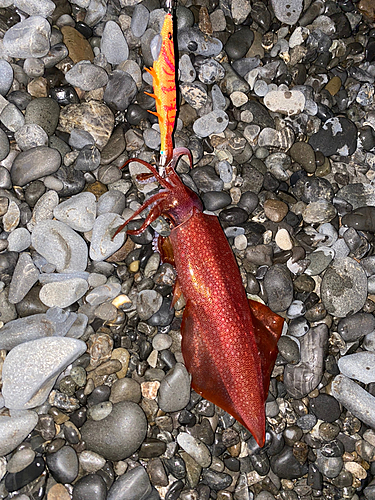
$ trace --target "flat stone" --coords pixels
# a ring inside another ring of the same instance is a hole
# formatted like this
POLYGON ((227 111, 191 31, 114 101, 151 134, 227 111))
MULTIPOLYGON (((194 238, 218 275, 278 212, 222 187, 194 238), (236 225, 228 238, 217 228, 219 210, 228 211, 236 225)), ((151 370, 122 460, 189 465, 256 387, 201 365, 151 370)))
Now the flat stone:
POLYGON ((328 313, 338 317, 344 317, 358 312, 364 306, 367 296, 367 279, 366 274, 360 264, 353 259, 348 257, 344 258, 336 258, 332 263, 325 273, 321 285, 321 299, 328 313))
POLYGON ((104 260, 115 252, 123 245, 125 238, 125 234, 122 232, 117 235, 113 238, 113 236, 119 226, 126 222, 118 214, 109 213, 101 215, 97 218, 94 224, 91 241, 90 250, 90 258, 95 261, 102 261, 104 260))
POLYGON ((148 498, 152 499, 152 488, 149 477, 145 469, 141 466, 135 468, 118 477, 111 487, 108 493, 107 500, 142 500, 148 498))
POLYGON ((338 366, 342 374, 349 378, 357 380, 365 384, 375 382, 375 352, 363 351, 341 357, 338 362, 338 366))
POLYGON ((302 112, 304 108, 305 104, 305 97, 301 91, 295 90, 289 91, 272 91, 268 92, 264 98, 264 104, 270 111, 274 112, 278 112, 285 115, 290 116, 298 114, 302 112))
POLYGON ((53 214, 59 221, 63 222, 76 231, 83 232, 90 231, 93 227, 96 215, 96 196, 92 193, 86 192, 82 192, 61 203, 54 209, 53 214))
POLYGON ((78 31, 74 27, 70 26, 61 26, 61 32, 63 35, 63 39, 64 43, 68 49, 69 53, 69 57, 76 63, 83 60, 88 60, 92 62, 94 58, 94 54, 91 46, 88 40, 78 31))
POLYGON ((43 286, 39 295, 41 302, 49 307, 57 307, 64 308, 70 306, 83 296, 87 291, 89 287, 86 280, 79 278, 72 278, 65 281, 49 283, 43 286))
POLYGON ((58 272, 65 272, 85 271, 87 264, 87 259, 88 251, 86 242, 75 231, 65 224, 59 221, 53 220, 47 220, 36 223, 32 233, 32 243, 37 252, 45 258, 49 262, 55 266, 58 272))
POLYGON ((2 437, 0 443, 0 456, 5 456, 12 452, 27 436, 35 427, 38 421, 38 414, 33 411, 21 411, 12 410, 9 417, 4 415, 0 416, 0 434, 2 437))
POLYGON ((348 410, 368 426, 374 428, 375 426, 375 397, 373 396, 359 385, 347 377, 339 373, 333 380, 331 388, 331 394, 348 410))
POLYGON ((108 62, 115 65, 119 64, 123 61, 127 60, 129 55, 129 48, 123 33, 119 25, 115 22, 110 20, 106 22, 103 32, 101 40, 101 51, 105 56, 108 62))
POLYGON ((39 276, 39 272, 28 253, 20 253, 12 278, 9 288, 9 296, 8 298, 10 303, 15 304, 19 303, 26 295, 32 287, 38 280, 39 276))
POLYGON ((48 396, 59 374, 73 361, 86 351, 86 343, 76 339, 56 337, 50 337, 27 342, 14 347, 8 354, 4 361, 2 376, 3 384, 2 393, 7 408, 20 410, 34 408, 44 403, 48 396))
POLYGON ((184 432, 180 432, 177 437, 177 442, 182 449, 187 453, 202 467, 209 467, 211 463, 211 455, 206 445, 201 441, 193 436, 189 434, 184 432))
POLYGON ((278 20, 285 24, 292 25, 296 24, 299 18, 303 8, 303 4, 302 0, 291 0, 293 1, 285 0, 271 0, 272 7, 278 20))
POLYGON ((14 160, 11 170, 11 176, 13 184, 21 187, 41 177, 55 173, 61 165, 61 158, 60 154, 57 150, 43 146, 39 146, 20 153, 14 160))
POLYGON ((89 61, 80 61, 71 69, 66 73, 65 77, 68 83, 85 91, 89 91, 97 89, 103 87, 107 84, 108 80, 108 75, 106 71, 102 68, 93 64, 89 61))

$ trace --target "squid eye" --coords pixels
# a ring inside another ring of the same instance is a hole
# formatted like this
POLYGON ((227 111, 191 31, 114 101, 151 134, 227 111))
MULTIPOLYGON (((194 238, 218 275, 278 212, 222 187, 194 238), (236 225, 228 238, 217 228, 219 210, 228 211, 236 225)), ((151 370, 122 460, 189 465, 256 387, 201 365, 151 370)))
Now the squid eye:
POLYGON ((171 40, 172 40, 172 33, 170 32, 168 32, 168 39, 171 40))

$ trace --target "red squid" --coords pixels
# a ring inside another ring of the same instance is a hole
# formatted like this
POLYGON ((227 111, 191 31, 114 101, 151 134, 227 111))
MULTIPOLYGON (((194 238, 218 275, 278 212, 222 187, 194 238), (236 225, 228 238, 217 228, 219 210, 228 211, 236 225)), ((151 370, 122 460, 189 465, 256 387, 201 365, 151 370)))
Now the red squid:
MULTIPOLYGON (((186 303, 182 323, 182 353, 187 368, 192 377, 192 386, 195 391, 229 413, 252 433, 261 448, 265 441, 265 412, 264 407, 268 392, 270 377, 277 354, 277 342, 281 334, 283 319, 261 303, 248 300, 236 260, 225 235, 216 216, 204 214, 202 204, 197 194, 183 184, 174 168, 182 155, 187 155, 192 165, 191 152, 183 147, 173 150, 173 157, 166 166, 165 177, 160 176, 154 166, 138 159, 130 160, 146 165, 163 189, 151 197, 115 232, 120 232, 128 223, 148 208, 148 214, 140 229, 126 231, 130 234, 139 235, 158 217, 162 216, 170 223, 171 232, 168 238, 173 250, 174 263, 177 273, 177 280, 174 292, 174 304, 182 291, 186 303)), ((163 245, 160 245, 162 256, 163 260, 163 245)))

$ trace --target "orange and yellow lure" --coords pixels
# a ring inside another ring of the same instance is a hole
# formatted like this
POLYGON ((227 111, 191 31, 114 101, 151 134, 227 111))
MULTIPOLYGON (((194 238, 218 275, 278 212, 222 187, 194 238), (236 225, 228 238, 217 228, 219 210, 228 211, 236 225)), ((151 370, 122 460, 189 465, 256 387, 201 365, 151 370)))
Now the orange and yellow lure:
POLYGON ((166 14, 162 29, 161 34, 153 40, 153 45, 152 50, 154 54, 159 51, 158 57, 155 59, 152 69, 145 68, 148 73, 153 77, 153 94, 145 92, 148 95, 154 98, 156 102, 156 112, 148 111, 158 117, 160 129, 161 137, 160 166, 166 165, 173 158, 173 145, 172 136, 175 123, 176 111, 176 92, 175 69, 175 62, 173 36, 173 21, 172 12, 166 14))

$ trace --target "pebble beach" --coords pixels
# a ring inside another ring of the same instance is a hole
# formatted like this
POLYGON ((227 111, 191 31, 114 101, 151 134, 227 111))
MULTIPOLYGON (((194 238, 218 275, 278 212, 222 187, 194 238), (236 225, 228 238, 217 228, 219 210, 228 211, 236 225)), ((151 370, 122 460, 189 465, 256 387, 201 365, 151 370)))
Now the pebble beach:
MULTIPOLYGON (((260 449, 249 431, 224 411, 194 392, 181 353, 181 325, 185 304, 183 296, 171 307, 177 272, 155 249, 155 235, 169 236, 169 223, 160 217, 138 236, 114 233, 159 187, 156 182, 142 182, 139 176, 148 169, 136 161, 120 167, 131 157, 155 164, 160 151, 160 131, 152 96, 152 77, 144 68, 153 66, 153 40, 160 32, 166 14, 159 0, 0 0, 0 499, 46 500, 375 500, 375 76, 375 4, 373 0, 179 0, 174 10, 178 112, 174 136, 175 147, 188 147, 194 160, 191 171, 185 155, 176 167, 182 181, 200 196, 207 214, 217 215, 237 260, 248 298, 262 302, 286 320, 266 402, 266 445, 260 449)), ((129 223, 127 229, 139 229, 146 213, 129 223)))

